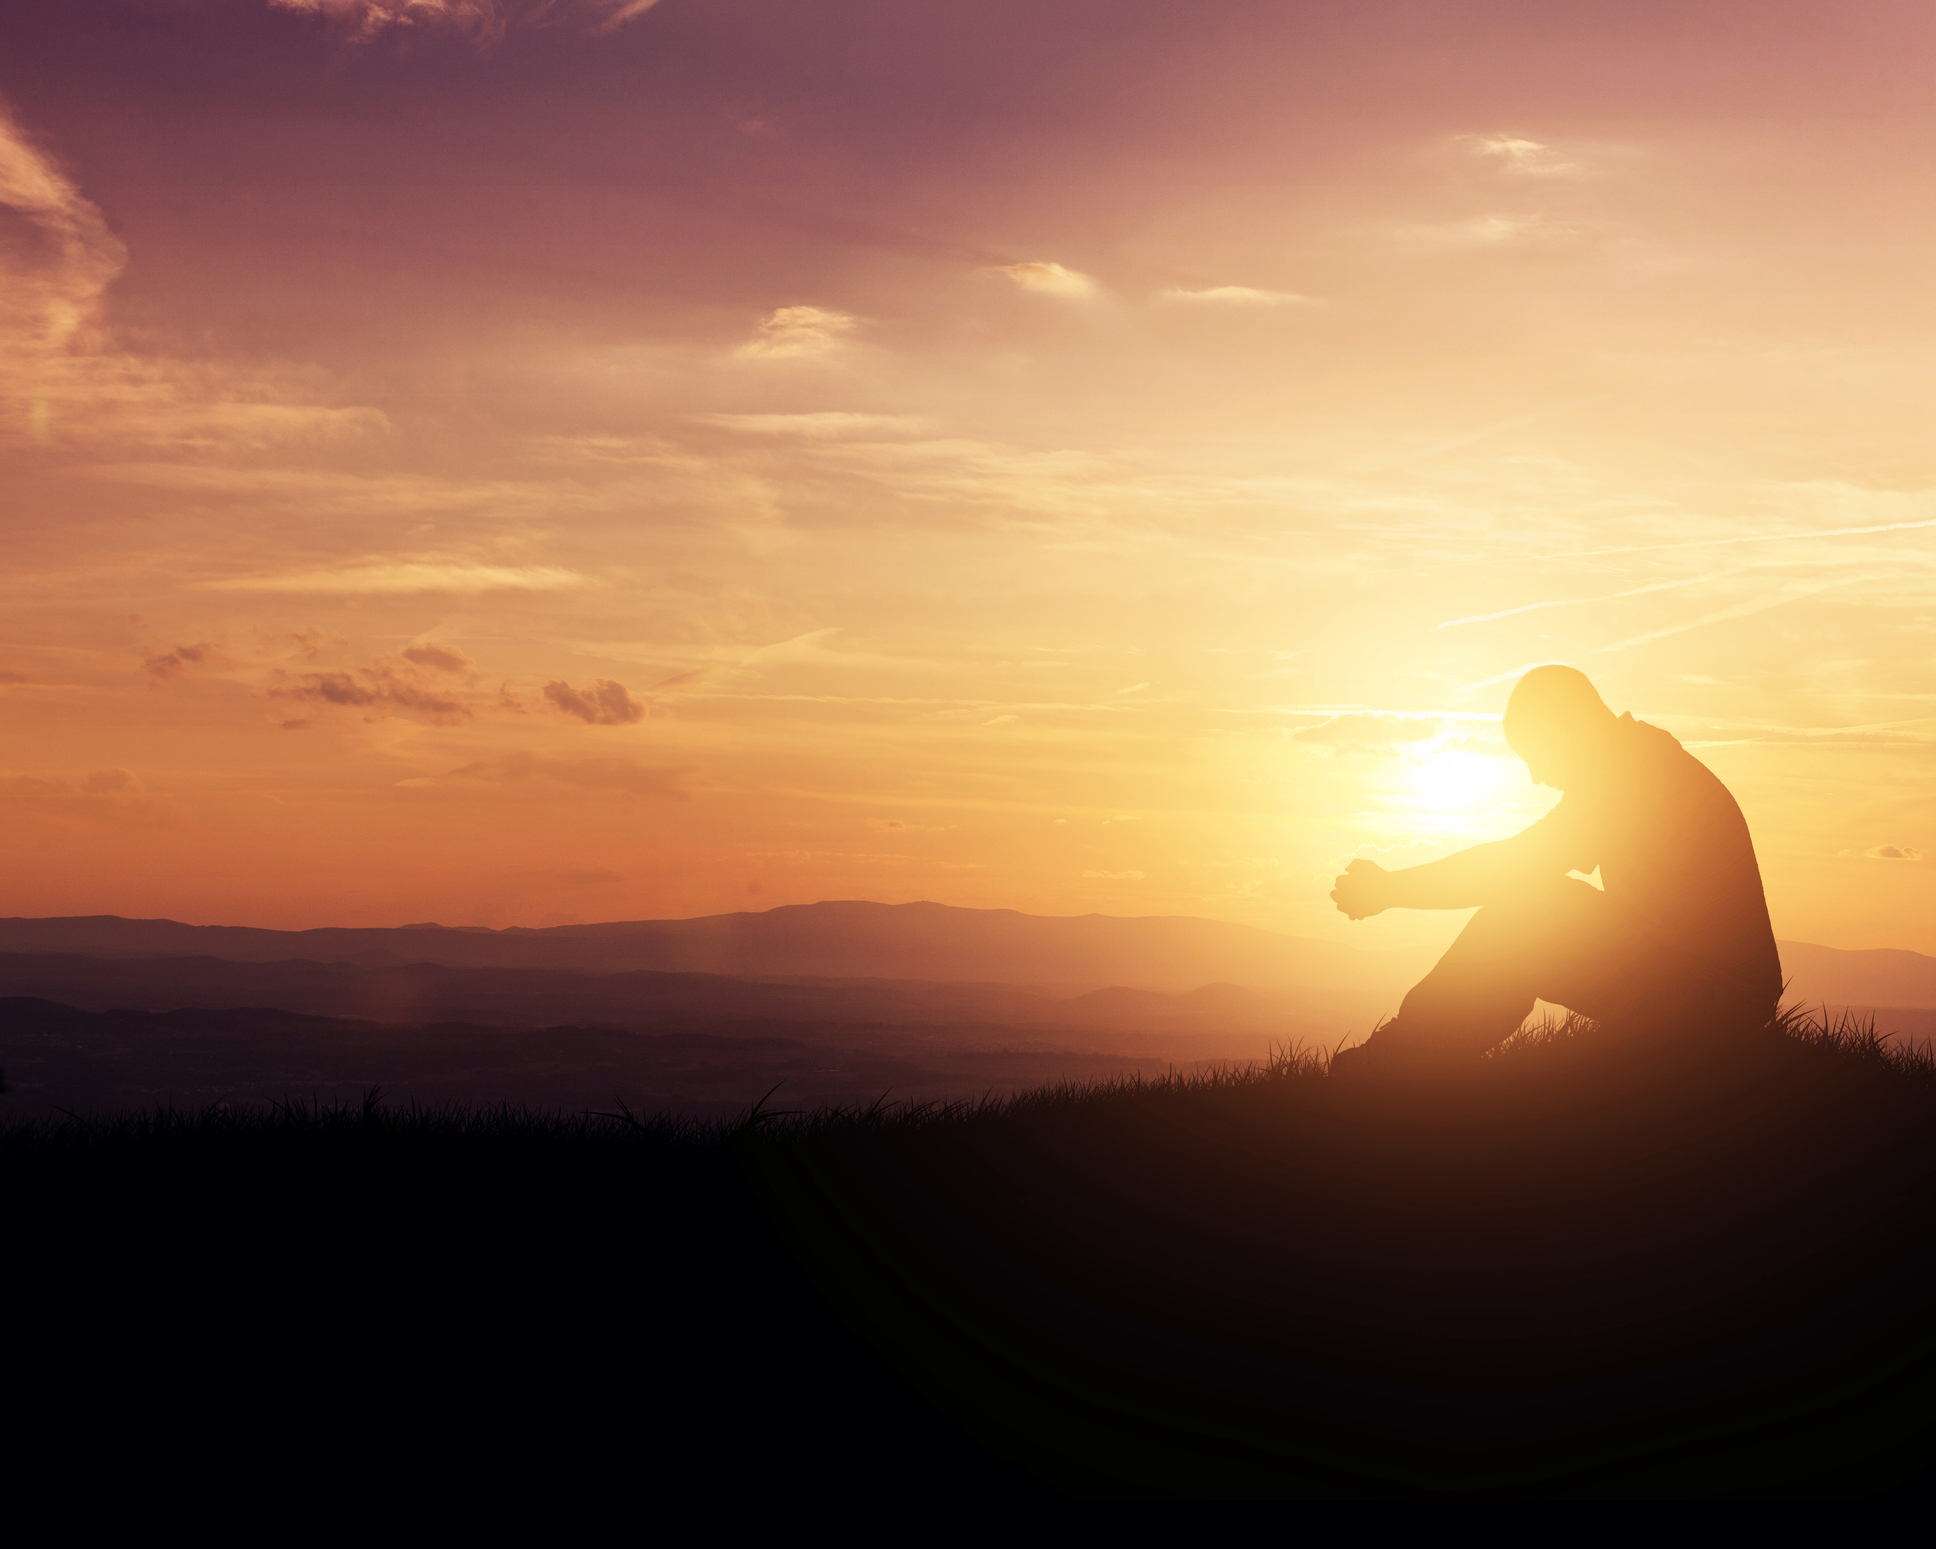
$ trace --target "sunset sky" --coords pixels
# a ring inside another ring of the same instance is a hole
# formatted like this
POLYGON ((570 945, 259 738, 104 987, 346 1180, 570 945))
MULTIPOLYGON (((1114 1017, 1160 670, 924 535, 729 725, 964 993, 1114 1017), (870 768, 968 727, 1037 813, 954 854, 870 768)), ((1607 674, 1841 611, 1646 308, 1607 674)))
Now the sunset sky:
POLYGON ((0 639, 0 915, 115 913, 230 924, 538 924, 699 914, 837 898, 1222 918, 1379 948, 1436 943, 1457 921, 1396 915, 1351 925, 1324 895, 1354 853, 1401 865, 1517 829, 1551 803, 1497 739, 1506 690, 1525 665, 1564 660, 1697 752, 1743 803, 1782 938, 1936 951, 1936 198, 1936 9, 1916 3, 1276 3, 1078 0, 67 0, 9 11, 0 80, 0 498, 8 582, 0 639))

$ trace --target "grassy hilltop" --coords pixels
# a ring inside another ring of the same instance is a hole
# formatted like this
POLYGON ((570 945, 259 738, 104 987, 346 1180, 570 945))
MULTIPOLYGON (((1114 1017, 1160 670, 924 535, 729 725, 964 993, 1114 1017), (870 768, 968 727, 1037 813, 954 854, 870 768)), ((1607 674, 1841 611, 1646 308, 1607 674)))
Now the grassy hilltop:
POLYGON ((1319 1055, 1182 1078, 1056 1088, 979 1104, 786 1115, 782 1097, 736 1123, 366 1105, 138 1116, 0 1131, 19 1258, 17 1311, 69 1365, 55 1392, 86 1393, 87 1425, 166 1436, 167 1395, 216 1371, 250 1414, 171 1480, 248 1469, 308 1485, 449 1446, 465 1471, 621 1468, 651 1489, 847 1504, 906 1495, 1113 1498, 1847 1496, 1899 1488, 1930 1460, 1936 1254, 1936 1070, 1863 1031, 1794 1020, 1756 1037, 1635 1047, 1578 1025, 1522 1038, 1455 1083, 1336 1081, 1319 1055), (327 1391, 352 1395, 353 1425, 334 1424, 327 1391))

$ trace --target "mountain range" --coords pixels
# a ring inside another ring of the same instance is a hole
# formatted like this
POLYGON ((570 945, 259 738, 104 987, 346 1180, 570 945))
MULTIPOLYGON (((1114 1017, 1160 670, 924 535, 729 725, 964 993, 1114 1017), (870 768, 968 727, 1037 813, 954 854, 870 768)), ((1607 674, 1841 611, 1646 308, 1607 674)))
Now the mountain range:
MULTIPOLYGON (((450 968, 716 976, 813 982, 875 980, 1028 988, 1071 995, 1112 986, 1173 994, 1223 982, 1268 995, 1288 993, 1348 1004, 1383 1001, 1423 966, 1410 958, 1197 917, 1034 916, 1011 910, 968 909, 926 902, 892 905, 863 901, 830 901, 690 919, 623 921, 542 928, 417 925, 289 931, 102 916, 0 919, 0 954, 135 959, 199 958, 253 964, 345 964, 372 970, 428 964, 450 968)), ((1936 957, 1898 949, 1846 950, 1793 941, 1779 944, 1792 996, 1838 1004, 1936 1008, 1936 957)))
MULTIPOLYGON (((509 1100, 570 1106, 613 1099, 724 1113, 784 1080, 791 1100, 852 1103, 881 1095, 946 1097, 1207 1060, 1259 1058, 1274 1045, 1355 1042, 1394 1009, 1421 962, 1195 917, 1036 917, 1014 911, 840 901, 686 920, 628 921, 535 930, 437 926, 283 931, 101 916, 0 920, 0 1064, 16 1087, 15 1114, 222 1100, 265 1102, 297 1090, 343 1096, 378 1084, 420 1100, 509 1100)), ((1901 950, 1851 951, 1782 942, 1792 999, 1879 1009, 1878 1024, 1920 1040, 1936 1032, 1936 958, 1901 950)))

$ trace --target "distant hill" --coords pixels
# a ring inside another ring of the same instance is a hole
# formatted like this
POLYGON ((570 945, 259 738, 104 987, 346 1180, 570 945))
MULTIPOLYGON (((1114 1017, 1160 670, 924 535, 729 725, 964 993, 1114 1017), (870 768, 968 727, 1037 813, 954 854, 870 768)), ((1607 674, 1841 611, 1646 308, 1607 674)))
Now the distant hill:
MULTIPOLYGON (((1015 1003, 1041 993, 1064 998, 1108 990, 1066 1014, 1091 1022, 1154 1007, 1120 991, 1200 992, 1194 1010, 1214 1015, 1220 986, 1296 1000, 1322 1017, 1386 1015, 1425 965, 1411 958, 1195 917, 1042 916, 923 903, 827 902, 691 919, 622 921, 541 929, 421 926, 284 931, 102 916, 0 919, 0 954, 45 958, 146 960, 151 970, 90 971, 82 962, 13 965, 8 991, 98 1006, 112 981, 119 1004, 131 1006, 278 1004, 387 1019, 378 978, 362 977, 354 987, 303 965, 345 965, 375 972, 413 967, 581 975, 701 975, 740 981, 785 981, 867 993, 826 998, 871 1021, 891 1002, 894 1017, 911 1015, 910 994, 867 981, 946 986, 947 1019, 1037 1020, 1039 1009, 1015 1003), (260 976, 218 965, 264 965, 260 976)), ((435 985, 435 1011, 482 1021, 499 992, 518 998, 517 1018, 544 1017, 540 997, 558 995, 552 1016, 636 1016, 644 1008, 730 1000, 735 1014, 773 1015, 773 1000, 746 987, 634 980, 624 993, 540 978, 461 985, 447 976, 435 985)), ((1905 950, 1848 950, 1785 941, 1779 945, 1792 996, 1817 1004, 1936 1009, 1936 957, 1905 950)))
POLYGON ((1245 1054, 1255 1053, 1272 1036, 1336 1037, 1364 1018, 1319 995, 1262 994, 1223 984, 1180 995, 1116 987, 1073 997, 1017 986, 877 980, 749 980, 720 975, 450 967, 429 963, 383 966, 305 961, 246 963, 208 957, 98 958, 75 954, 0 954, 0 996, 37 997, 89 1011, 270 1008, 297 1015, 362 1019, 385 1026, 450 1020, 499 1027, 545 1026, 568 1021, 639 1029, 729 1018, 912 1032, 924 1029, 1108 1029, 1115 1033, 1232 1034, 1245 1054))
POLYGON ((281 931, 102 916, 0 920, 0 953, 138 957, 212 957, 241 962, 340 962, 372 967, 430 963, 451 967, 702 973, 747 978, 893 979, 1064 987, 1070 991, 1115 986, 1174 992, 1224 982, 1255 990, 1385 990, 1404 977, 1396 956, 1195 917, 1034 916, 1011 910, 964 909, 929 902, 892 905, 860 901, 831 901, 751 913, 531 929, 451 928, 433 924, 388 928, 281 931))
POLYGON ((1901 949, 1850 950, 1786 941, 1778 943, 1784 974, 1790 978, 1790 995, 1810 1002, 1908 1008, 1936 1008, 1936 957, 1901 949))

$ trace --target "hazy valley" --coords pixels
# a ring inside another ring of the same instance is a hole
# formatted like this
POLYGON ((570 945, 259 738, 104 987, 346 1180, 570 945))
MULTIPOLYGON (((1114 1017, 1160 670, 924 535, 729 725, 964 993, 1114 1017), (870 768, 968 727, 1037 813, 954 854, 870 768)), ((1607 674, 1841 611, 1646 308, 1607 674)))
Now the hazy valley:
MULTIPOLYGON (((623 1101, 638 1109, 712 1115, 735 1111, 774 1087, 779 1107, 981 1096, 1054 1082, 1264 1058, 1274 1046, 1353 1043, 1395 1008, 1415 965, 1392 957, 1196 918, 1043 917, 924 904, 828 903, 708 918, 501 931, 437 926, 286 932, 99 917, 0 920, 0 1059, 14 1116, 172 1105, 261 1104, 292 1096, 352 1099, 377 1086, 398 1100, 520 1103, 576 1110, 623 1101)), ((1855 952, 1784 942, 1793 995, 1814 1002, 1887 1008, 1878 1021, 1916 1040, 1936 1032, 1936 959, 1909 952, 1855 952)))

